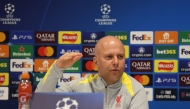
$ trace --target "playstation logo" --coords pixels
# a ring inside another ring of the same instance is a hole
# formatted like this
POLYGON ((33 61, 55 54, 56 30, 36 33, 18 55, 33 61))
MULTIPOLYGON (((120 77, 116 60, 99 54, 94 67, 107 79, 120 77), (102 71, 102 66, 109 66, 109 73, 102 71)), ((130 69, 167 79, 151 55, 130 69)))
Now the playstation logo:
POLYGON ((17 40, 18 39, 17 35, 15 35, 11 38, 14 40, 17 40))
POLYGON ((59 53, 61 54, 65 54, 66 53, 64 49, 61 49, 63 50, 59 53))
POLYGON ((159 83, 163 82, 162 81, 161 78, 158 78, 156 82, 159 83))

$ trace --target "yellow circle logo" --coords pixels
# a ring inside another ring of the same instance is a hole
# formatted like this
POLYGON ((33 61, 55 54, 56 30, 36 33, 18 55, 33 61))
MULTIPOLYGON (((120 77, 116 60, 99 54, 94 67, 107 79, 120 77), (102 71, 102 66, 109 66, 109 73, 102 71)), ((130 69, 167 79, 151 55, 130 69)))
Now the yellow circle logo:
POLYGON ((6 39, 6 35, 2 32, 0 32, 0 42, 2 42, 6 39))

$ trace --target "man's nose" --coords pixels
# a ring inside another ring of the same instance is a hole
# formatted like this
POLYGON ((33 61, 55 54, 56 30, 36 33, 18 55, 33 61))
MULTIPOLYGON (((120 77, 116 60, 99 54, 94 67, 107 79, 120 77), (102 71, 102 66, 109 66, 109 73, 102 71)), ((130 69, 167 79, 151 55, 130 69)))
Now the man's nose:
POLYGON ((119 61, 118 57, 114 57, 113 60, 113 64, 114 66, 118 66, 119 61))

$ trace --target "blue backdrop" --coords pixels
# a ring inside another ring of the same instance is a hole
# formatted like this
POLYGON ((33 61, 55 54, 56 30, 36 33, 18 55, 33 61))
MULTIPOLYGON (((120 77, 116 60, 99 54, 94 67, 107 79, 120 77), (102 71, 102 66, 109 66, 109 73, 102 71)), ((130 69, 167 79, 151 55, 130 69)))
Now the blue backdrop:
MULTIPOLYGON (((3 24, 3 20, 0 20, 0 31, 22 30, 33 31, 96 31, 124 31, 128 32, 133 31, 186 31, 190 31, 190 23, 189 19, 190 17, 189 8, 190 1, 188 0, 135 0, 122 0, 116 1, 112 0, 105 0, 99 1, 95 0, 91 1, 87 0, 79 0, 81 1, 73 0, 35 0, 31 1, 19 0, 5 0, 0 2, 0 18, 6 18, 5 6, 9 3, 13 4, 15 6, 15 10, 13 14, 14 18, 18 18, 22 19, 16 23, 18 24, 3 24), (102 14, 99 8, 104 4, 109 4, 111 7, 111 12, 109 13, 109 17, 117 20, 111 25, 99 25, 98 22, 95 22, 95 19, 102 19, 102 14)), ((179 93, 177 101, 156 101, 154 100, 149 102, 150 109, 189 109, 190 104, 189 101, 179 101, 179 93)), ((0 109, 17 109, 17 99, 10 99, 8 100, 0 100, 0 109)), ((171 88, 181 88, 177 83, 177 86, 171 88)), ((157 87, 153 85, 152 88, 163 88, 161 87, 157 87)), ((179 72, 175 75, 179 76, 179 72)), ((154 71, 152 74, 154 75, 154 71)))

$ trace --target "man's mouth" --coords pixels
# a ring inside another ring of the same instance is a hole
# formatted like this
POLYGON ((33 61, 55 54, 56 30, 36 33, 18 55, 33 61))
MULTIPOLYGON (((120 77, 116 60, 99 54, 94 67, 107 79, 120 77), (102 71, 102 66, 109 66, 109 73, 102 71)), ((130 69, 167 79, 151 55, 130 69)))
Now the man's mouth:
POLYGON ((113 69, 110 71, 119 71, 119 69, 113 69))

